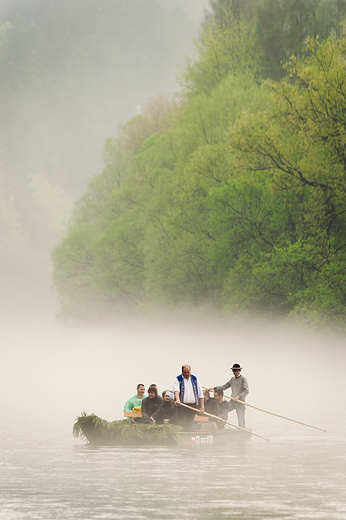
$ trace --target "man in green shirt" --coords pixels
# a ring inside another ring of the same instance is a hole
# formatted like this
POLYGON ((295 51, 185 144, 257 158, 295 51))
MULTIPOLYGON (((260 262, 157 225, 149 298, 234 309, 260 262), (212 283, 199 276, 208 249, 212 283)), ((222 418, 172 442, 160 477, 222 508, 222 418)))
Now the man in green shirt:
POLYGON ((124 406, 124 412, 132 412, 134 407, 141 407, 141 405, 143 398, 147 397, 147 394, 145 394, 145 388, 144 384, 139 383, 137 386, 137 394, 132 397, 128 400, 126 402, 124 406))

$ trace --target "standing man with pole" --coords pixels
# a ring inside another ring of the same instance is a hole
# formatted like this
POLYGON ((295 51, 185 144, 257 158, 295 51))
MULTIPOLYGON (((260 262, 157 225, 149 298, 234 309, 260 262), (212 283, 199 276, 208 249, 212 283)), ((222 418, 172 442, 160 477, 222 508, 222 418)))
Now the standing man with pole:
POLYGON ((235 363, 231 369, 233 373, 233 377, 227 382, 223 385, 216 386, 208 390, 213 391, 218 389, 225 390, 231 388, 232 391, 231 396, 231 400, 229 404, 229 411, 236 410, 238 421, 238 425, 243 428, 246 428, 245 423, 245 404, 236 401, 244 401, 249 392, 249 386, 247 381, 245 377, 241 373, 242 368, 239 364, 235 363))
POLYGON ((185 431, 191 431, 192 426, 195 414, 198 408, 202 412, 204 412, 204 399, 203 390, 199 380, 195 375, 191 374, 191 369, 190 365, 184 364, 182 367, 182 373, 176 377, 173 383, 173 391, 177 407, 177 424, 183 426, 185 431), (180 406, 180 402, 196 409, 196 411, 180 406))

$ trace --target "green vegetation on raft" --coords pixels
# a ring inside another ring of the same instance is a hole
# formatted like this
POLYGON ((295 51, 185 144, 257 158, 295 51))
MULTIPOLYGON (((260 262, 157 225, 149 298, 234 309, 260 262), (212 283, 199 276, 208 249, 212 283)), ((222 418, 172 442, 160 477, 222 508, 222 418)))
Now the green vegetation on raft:
POLYGON ((126 441, 136 440, 148 442, 158 440, 165 441, 183 429, 179 426, 174 425, 138 424, 133 422, 129 419, 117 420, 109 422, 93 414, 88 415, 85 411, 77 418, 73 428, 73 437, 85 439, 92 443, 96 441, 101 444, 108 441, 115 445, 119 441, 126 441))

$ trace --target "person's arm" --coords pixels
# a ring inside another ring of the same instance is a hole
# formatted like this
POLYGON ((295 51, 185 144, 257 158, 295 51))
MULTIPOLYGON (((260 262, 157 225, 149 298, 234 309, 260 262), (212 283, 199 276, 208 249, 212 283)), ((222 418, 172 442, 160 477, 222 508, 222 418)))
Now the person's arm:
POLYGON ((160 415, 161 414, 163 402, 161 396, 159 400, 158 399, 158 404, 156 410, 152 415, 151 418, 156 422, 160 415))
POLYGON ((176 406, 174 405, 166 414, 166 416, 163 421, 165 425, 169 423, 172 424, 176 424, 176 406))
POLYGON ((199 402, 199 407, 200 411, 204 411, 204 398, 203 389, 201 384, 197 376, 197 387, 199 402))
POLYGON ((141 407, 142 418, 149 419, 149 416, 147 412, 147 399, 149 399, 150 398, 146 398, 142 400, 141 407))
POLYGON ((228 410, 224 407, 220 407, 219 405, 219 412, 218 414, 220 418, 227 421, 228 419, 228 410))
POLYGON ((175 400, 176 404, 180 404, 180 399, 179 395, 180 387, 179 382, 177 378, 175 378, 173 383, 172 390, 174 394, 175 398, 175 400))
POLYGON ((134 404, 132 402, 132 398, 131 398, 127 401, 126 402, 124 406, 124 412, 131 412, 134 406, 134 404))
POLYGON ((214 398, 213 400, 212 411, 210 413, 215 416, 218 417, 219 415, 219 408, 218 404, 214 398))
POLYGON ((246 396, 249 394, 249 386, 246 378, 244 376, 243 378, 243 385, 242 391, 239 395, 239 400, 244 401, 245 401, 246 396))
POLYGON ((211 391, 216 390, 218 388, 223 389, 221 390, 226 390, 231 387, 231 380, 228 381, 223 385, 213 387, 211 391))

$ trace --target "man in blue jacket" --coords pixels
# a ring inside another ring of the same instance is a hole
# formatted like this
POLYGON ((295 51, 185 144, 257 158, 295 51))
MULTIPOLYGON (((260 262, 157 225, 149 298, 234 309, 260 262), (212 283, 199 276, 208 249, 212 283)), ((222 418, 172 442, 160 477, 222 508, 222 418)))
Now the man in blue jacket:
POLYGON ((173 386, 173 391, 177 407, 177 424, 182 425, 185 431, 191 431, 195 414, 198 409, 202 412, 204 412, 204 399, 203 390, 199 380, 195 375, 191 374, 191 369, 190 365, 184 364, 182 367, 182 373, 174 379, 173 386), (182 406, 178 406, 182 403, 196 410, 191 410, 182 406))

